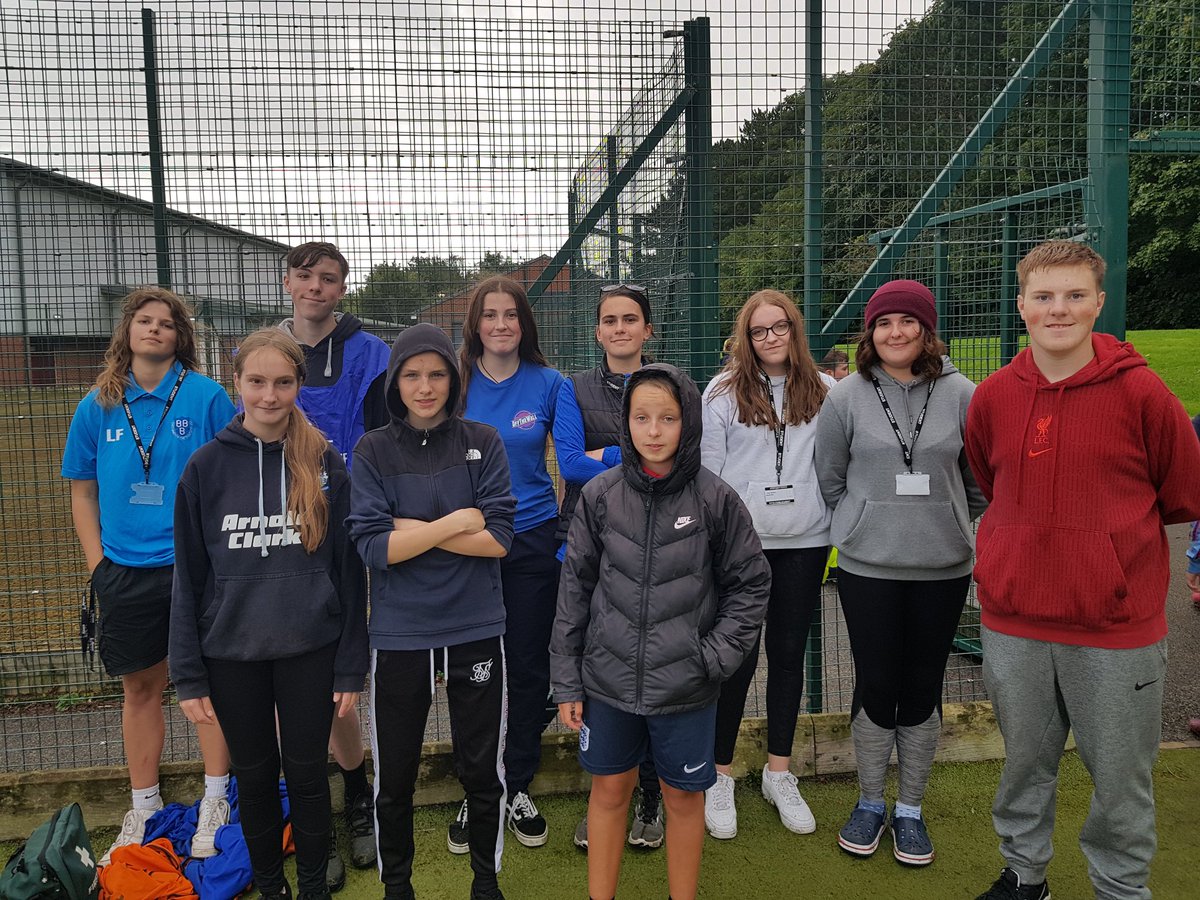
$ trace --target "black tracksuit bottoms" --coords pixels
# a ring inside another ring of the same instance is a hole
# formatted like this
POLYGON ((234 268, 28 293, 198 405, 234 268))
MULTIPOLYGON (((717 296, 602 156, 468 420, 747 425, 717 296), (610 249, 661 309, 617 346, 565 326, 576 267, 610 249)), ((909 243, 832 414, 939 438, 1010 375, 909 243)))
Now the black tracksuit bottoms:
POLYGON ((456 768, 467 797, 471 864, 477 886, 494 886, 501 862, 506 794, 504 756, 507 710, 503 640, 500 636, 441 649, 372 652, 370 733, 375 767, 375 812, 380 879, 389 893, 410 886, 414 858, 413 799, 427 718, 433 695, 433 669, 444 670, 456 768))
POLYGON ((250 662, 204 659, 210 682, 211 700, 229 748, 232 772, 238 778, 238 805, 257 890, 270 896, 283 889, 283 818, 279 792, 280 761, 287 784, 300 893, 319 895, 326 890, 325 879, 331 827, 329 784, 327 772, 328 738, 334 711, 332 697, 337 641, 321 649, 282 659, 250 662))

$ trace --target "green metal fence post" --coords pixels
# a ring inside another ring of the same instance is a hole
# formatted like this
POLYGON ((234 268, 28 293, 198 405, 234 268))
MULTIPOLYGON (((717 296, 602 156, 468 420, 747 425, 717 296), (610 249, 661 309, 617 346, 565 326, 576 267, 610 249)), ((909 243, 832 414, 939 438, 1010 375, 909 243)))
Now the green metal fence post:
POLYGON ((143 8, 142 21, 148 142, 151 177, 157 280, 160 286, 170 288, 172 283, 165 190, 165 185, 158 89, 155 14, 153 9, 143 8))
POLYGON ((805 95, 804 192, 803 310, 806 331, 810 342, 816 334, 821 317, 821 302, 823 294, 823 195, 824 187, 823 154, 823 3, 819 0, 811 0, 807 5, 805 44, 806 91, 805 95))
POLYGON ((1000 326, 1000 364, 1004 365, 1011 361, 1017 352, 1018 324, 1019 317, 1016 307, 1016 297, 1018 290, 1016 267, 1019 257, 1019 253, 1016 216, 1013 211, 1006 211, 1003 216, 1002 235, 1002 257, 1001 294, 999 306, 1000 326))
POLYGON ((720 340, 718 330, 717 252, 713 222, 713 196, 711 170, 712 112, 710 27, 709 18, 701 17, 684 23, 684 61, 685 83, 693 89, 684 114, 687 184, 686 203, 689 309, 691 325, 691 344, 688 368, 693 378, 701 383, 713 373, 719 361, 720 340))
POLYGON ((949 320, 947 316, 950 274, 948 230, 946 227, 936 227, 934 231, 934 280, 933 291, 941 336, 948 339, 950 335, 949 320))
POLYGON ((1128 255, 1130 100, 1132 0, 1092 0, 1089 41, 1087 148, 1090 189, 1085 195, 1085 212, 1090 238, 1107 263, 1106 301, 1096 328, 1124 339, 1125 333, 1128 255))
MULTIPOLYGON (((609 277, 613 283, 621 282, 620 259, 619 226, 619 201, 614 201, 609 212, 609 277)), ((618 156, 617 139, 615 135, 608 135, 606 139, 607 171, 608 182, 611 186, 616 180, 618 172, 618 156)))

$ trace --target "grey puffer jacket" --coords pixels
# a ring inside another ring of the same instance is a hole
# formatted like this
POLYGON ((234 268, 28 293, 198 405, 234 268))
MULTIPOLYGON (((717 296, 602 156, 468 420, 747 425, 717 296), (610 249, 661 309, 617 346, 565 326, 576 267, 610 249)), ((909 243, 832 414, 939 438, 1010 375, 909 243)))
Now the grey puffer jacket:
POLYGON ((748 511, 734 490, 700 464, 701 399, 693 380, 672 366, 654 363, 631 375, 623 400, 622 465, 594 478, 584 488, 570 527, 551 642, 551 686, 556 703, 597 699, 618 709, 640 715, 668 714, 702 708, 716 701, 721 681, 733 675, 753 647, 766 611, 771 575, 748 511), (628 426, 630 400, 638 384, 655 376, 668 378, 677 386, 682 408, 682 437, 672 471, 660 479, 646 474, 633 447, 628 426))

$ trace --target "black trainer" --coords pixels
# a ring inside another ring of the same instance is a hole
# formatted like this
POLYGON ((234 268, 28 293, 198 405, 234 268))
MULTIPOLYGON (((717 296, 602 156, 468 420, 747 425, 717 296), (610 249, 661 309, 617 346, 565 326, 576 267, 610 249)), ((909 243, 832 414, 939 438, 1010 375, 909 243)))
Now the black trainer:
POLYGON ((468 808, 467 801, 464 797, 457 816, 449 825, 447 835, 447 843, 449 851, 453 854, 462 855, 470 852, 469 837, 468 808))
POLYGON ((508 806, 508 826, 519 842, 528 847, 540 847, 548 841, 548 827, 545 819, 539 812, 531 797, 525 791, 516 792, 508 806))
POLYGON ((500 890, 497 884, 493 883, 483 886, 476 881, 473 882, 470 894, 470 900, 505 900, 504 896, 500 890))
POLYGON ((329 893, 336 893, 344 888, 346 881, 346 871, 338 849, 336 832, 331 831, 327 863, 327 869, 325 882, 329 893))
POLYGON ((1019 874, 1006 866, 1001 872, 999 877, 987 892, 979 896, 976 900, 1050 900, 1051 896, 1046 881, 1036 884, 1022 884, 1019 874))
POLYGON ((360 869, 374 867, 377 859, 373 801, 373 795, 368 792, 355 799, 346 809, 346 817, 350 839, 350 859, 353 866, 360 869))

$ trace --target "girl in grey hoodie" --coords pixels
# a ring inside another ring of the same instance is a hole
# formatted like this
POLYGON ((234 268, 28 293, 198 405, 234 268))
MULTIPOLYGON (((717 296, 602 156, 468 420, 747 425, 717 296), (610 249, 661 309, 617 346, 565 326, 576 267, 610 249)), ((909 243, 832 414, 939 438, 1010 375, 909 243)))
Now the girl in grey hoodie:
MULTIPOLYGON (((737 491, 749 509, 773 575, 766 630, 768 674, 767 680, 768 760, 763 770, 763 797, 777 809, 785 827, 796 833, 812 833, 817 825, 788 768, 803 689, 805 650, 811 621, 821 602, 821 584, 828 553, 830 514, 819 490, 814 465, 818 413, 834 379, 819 372, 809 351, 800 314, 791 298, 776 289, 753 293, 737 316, 729 361, 703 393, 702 463, 737 491)), ((731 766, 748 690, 758 664, 758 640, 740 670, 722 686, 717 715, 716 784, 705 793, 706 828, 714 838, 727 839, 736 836, 737 822, 731 766)))
POLYGON ((860 800, 839 835, 839 846, 852 855, 869 856, 876 850, 887 819, 883 793, 886 768, 893 748, 899 760, 899 795, 891 820, 895 858, 906 865, 927 865, 935 854, 920 810, 940 732, 942 684, 947 657, 969 587, 973 542, 970 522, 987 506, 966 461, 963 439, 967 410, 974 387, 950 362, 936 333, 937 316, 932 293, 918 281, 899 280, 882 285, 869 300, 856 353, 856 371, 831 390, 818 423, 816 461, 822 495, 833 510, 831 540, 839 549, 839 592, 850 638, 856 676, 851 725, 860 783, 860 800))

